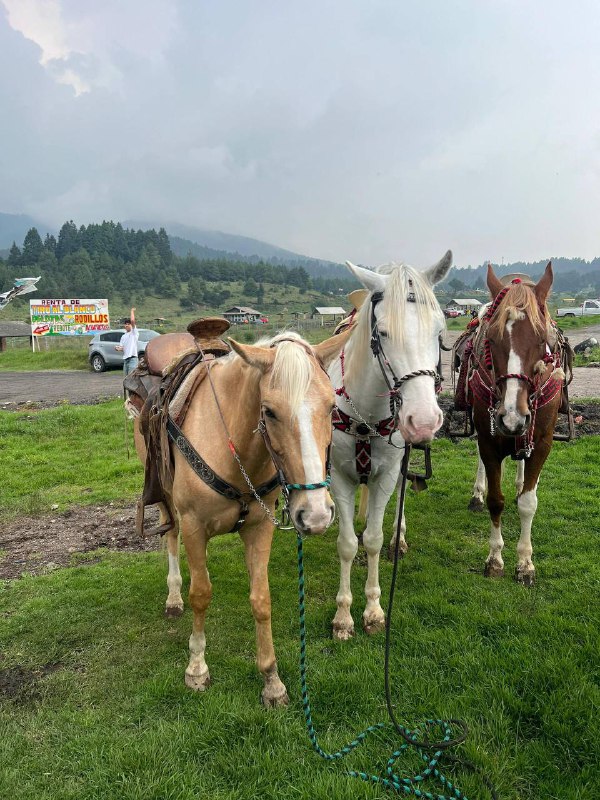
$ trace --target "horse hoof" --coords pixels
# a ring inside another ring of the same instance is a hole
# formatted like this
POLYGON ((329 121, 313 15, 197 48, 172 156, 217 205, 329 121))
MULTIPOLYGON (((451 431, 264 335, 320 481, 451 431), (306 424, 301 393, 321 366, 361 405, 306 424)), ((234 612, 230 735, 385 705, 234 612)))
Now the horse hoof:
MULTIPOLYGON (((408 550, 408 543, 400 541, 398 558, 401 559, 404 557, 408 550)), ((390 542, 387 553, 389 561, 394 561, 395 553, 395 543, 390 542)))
POLYGON ((340 641, 346 641, 354 636, 354 627, 349 628, 347 627, 338 626, 334 623, 332 633, 332 639, 340 641))
POLYGON ((370 636, 376 634, 381 631, 385 629, 385 619, 381 620, 375 620, 367 623, 366 620, 363 624, 363 629, 366 634, 370 636))
POLYGON ((186 672, 185 675, 185 682, 186 686, 194 691, 203 692, 210 684, 210 677, 208 669, 206 672, 199 676, 191 675, 186 672))
POLYGON ((484 576, 491 578, 500 578, 504 576, 504 568, 496 562, 490 561, 492 562, 486 562, 484 570, 484 576))
POLYGON ((289 703, 289 698, 287 692, 284 687, 283 692, 275 695, 271 695, 264 690, 262 691, 260 699, 261 704, 266 708, 286 707, 289 703))
POLYGON ((484 512, 484 504, 482 499, 472 496, 468 506, 468 510, 474 512, 484 512))
POLYGON ((176 605, 174 606, 165 606, 165 618, 177 618, 183 615, 183 605, 176 605))
POLYGON ((515 580, 519 583, 526 587, 532 587, 535 582, 535 571, 525 571, 521 570, 517 567, 515 571, 515 580))

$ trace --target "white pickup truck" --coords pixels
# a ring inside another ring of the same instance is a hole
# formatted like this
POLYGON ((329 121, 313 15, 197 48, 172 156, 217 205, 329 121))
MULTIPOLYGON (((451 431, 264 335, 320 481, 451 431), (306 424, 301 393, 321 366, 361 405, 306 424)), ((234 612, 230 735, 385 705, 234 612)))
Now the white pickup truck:
POLYGON ((556 317, 571 317, 587 315, 600 315, 600 300, 585 300, 579 307, 569 307, 556 309, 556 317))

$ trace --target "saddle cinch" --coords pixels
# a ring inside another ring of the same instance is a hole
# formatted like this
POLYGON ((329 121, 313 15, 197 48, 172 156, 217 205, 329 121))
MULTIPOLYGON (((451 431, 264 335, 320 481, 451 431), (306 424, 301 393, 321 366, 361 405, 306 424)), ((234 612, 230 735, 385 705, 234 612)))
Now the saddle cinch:
POLYGON ((125 378, 123 384, 129 395, 126 401, 126 408, 130 417, 138 418, 140 430, 144 437, 147 454, 145 465, 144 488, 136 509, 136 532, 140 535, 164 534, 175 526, 172 519, 157 527, 144 529, 145 507, 162 502, 170 514, 165 495, 173 485, 173 462, 167 429, 168 418, 172 419, 178 427, 182 425, 195 392, 207 374, 206 363, 230 353, 229 345, 220 338, 230 326, 228 321, 217 316, 194 320, 187 328, 187 332, 165 334, 150 340, 137 368, 125 378))

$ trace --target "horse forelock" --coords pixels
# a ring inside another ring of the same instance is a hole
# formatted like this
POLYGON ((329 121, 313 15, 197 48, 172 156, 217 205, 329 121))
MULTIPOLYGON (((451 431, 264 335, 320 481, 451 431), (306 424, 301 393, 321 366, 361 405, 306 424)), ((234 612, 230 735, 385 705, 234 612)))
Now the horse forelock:
POLYGON ((507 322, 528 318, 536 333, 540 334, 545 333, 546 329, 548 316, 546 303, 540 308, 536 294, 531 287, 523 283, 512 284, 498 306, 490 322, 490 330, 495 333, 501 338, 504 334, 507 322))
POLYGON ((306 348, 310 346, 295 332, 288 332, 274 337, 271 341, 271 346, 275 346, 275 359, 271 373, 270 386, 282 392, 284 399, 289 403, 292 416, 296 415, 305 399, 314 375, 314 360, 310 358, 306 348))
MULTIPOLYGON (((437 317, 443 326, 443 316, 432 288, 421 272, 412 266, 392 262, 378 267, 376 272, 387 277, 381 307, 380 322, 384 325, 388 337, 395 347, 401 348, 405 346, 407 336, 418 338, 430 334, 433 322, 437 317), (407 318, 406 308, 409 298, 416 311, 417 329, 407 332, 406 325, 407 318)), ((356 315, 355 330, 351 339, 352 358, 347 363, 347 374, 350 380, 363 366, 368 355, 371 335, 371 294, 365 301, 356 315)))

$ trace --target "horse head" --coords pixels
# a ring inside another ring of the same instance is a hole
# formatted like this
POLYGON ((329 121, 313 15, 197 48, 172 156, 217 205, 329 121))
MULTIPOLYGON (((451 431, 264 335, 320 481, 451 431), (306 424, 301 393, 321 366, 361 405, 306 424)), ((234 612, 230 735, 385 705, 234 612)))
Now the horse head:
POLYGON ((498 431, 504 435, 521 436, 526 433, 531 423, 532 413, 531 400, 541 376, 545 372, 550 351, 548 345, 551 335, 546 300, 552 285, 553 275, 550 261, 537 284, 518 278, 506 285, 495 274, 492 267, 488 264, 487 282, 493 301, 488 313, 489 324, 487 334, 487 339, 498 400, 495 412, 495 420, 498 431))
POLYGON ((292 522, 299 532, 305 534, 322 534, 333 520, 335 508, 329 493, 329 451, 332 435, 332 411, 335 405, 333 389, 325 369, 329 362, 336 357, 350 335, 350 330, 314 346, 309 345, 295 332, 285 332, 266 342, 261 341, 256 345, 243 345, 230 339, 230 344, 242 359, 259 372, 259 390, 260 416, 258 429, 263 435, 266 447, 281 476, 292 522))
MULTIPOLYGON (((401 264, 387 264, 373 271, 346 262, 349 269, 370 293, 357 315, 356 332, 349 346, 356 351, 355 370, 365 363, 370 345, 373 356, 379 363, 381 372, 397 410, 397 427, 406 441, 414 444, 431 441, 443 422, 443 415, 436 400, 436 390, 440 387, 439 362, 439 339, 445 325, 443 314, 432 290, 432 286, 444 279, 452 265, 452 254, 449 250, 438 263, 423 271, 401 264)), ((347 385, 360 377, 352 373, 352 366, 349 359, 347 385)))

